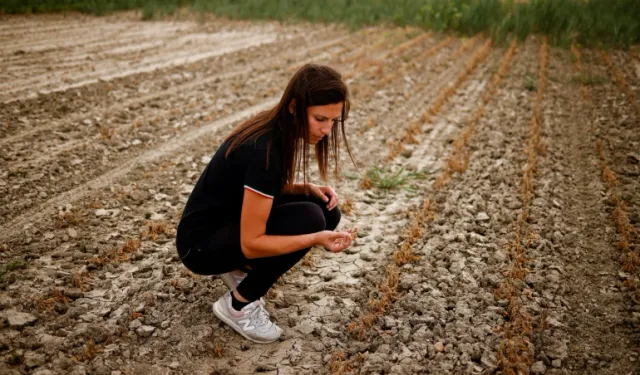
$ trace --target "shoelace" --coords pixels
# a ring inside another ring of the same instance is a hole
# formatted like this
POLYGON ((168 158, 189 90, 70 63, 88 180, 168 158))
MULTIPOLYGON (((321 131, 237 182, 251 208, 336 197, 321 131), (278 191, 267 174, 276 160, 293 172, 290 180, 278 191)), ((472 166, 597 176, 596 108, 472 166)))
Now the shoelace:
POLYGON ((258 303, 256 308, 251 314, 251 316, 255 316, 255 321, 259 327, 260 326, 267 325, 267 329, 270 328, 273 323, 270 321, 270 317, 269 314, 264 307, 263 303, 258 303))

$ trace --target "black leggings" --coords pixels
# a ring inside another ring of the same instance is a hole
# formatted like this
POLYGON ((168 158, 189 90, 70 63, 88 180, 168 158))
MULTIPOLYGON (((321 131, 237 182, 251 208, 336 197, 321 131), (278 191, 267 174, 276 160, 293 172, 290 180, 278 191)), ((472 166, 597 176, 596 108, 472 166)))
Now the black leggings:
MULTIPOLYGON (((213 232, 207 237, 191 241, 184 241, 194 245, 179 247, 178 252, 182 261, 192 272, 203 275, 217 275, 250 266, 251 269, 244 280, 237 288, 239 294, 251 302, 265 295, 278 278, 300 261, 311 248, 307 248, 279 256, 251 259, 247 259, 242 252, 240 242, 240 221, 229 224, 213 232)), ((329 212, 326 208, 326 203, 317 198, 303 195, 285 195, 275 199, 266 227, 266 235, 297 235, 314 233, 324 230, 335 230, 340 220, 341 214, 337 206, 329 212)))

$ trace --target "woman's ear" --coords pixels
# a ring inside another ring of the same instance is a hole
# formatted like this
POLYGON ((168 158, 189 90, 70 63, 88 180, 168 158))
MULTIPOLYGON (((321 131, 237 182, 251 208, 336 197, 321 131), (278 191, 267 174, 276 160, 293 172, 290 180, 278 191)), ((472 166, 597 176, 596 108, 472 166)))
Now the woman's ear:
POLYGON ((292 99, 289 104, 289 111, 292 115, 293 114, 295 110, 295 106, 296 102, 295 99, 292 99))

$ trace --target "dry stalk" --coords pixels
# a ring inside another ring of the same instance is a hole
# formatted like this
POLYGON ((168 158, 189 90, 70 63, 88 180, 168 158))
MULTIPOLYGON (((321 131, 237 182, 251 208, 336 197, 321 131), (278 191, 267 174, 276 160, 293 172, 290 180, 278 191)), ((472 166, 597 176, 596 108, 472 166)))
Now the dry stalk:
POLYGON ((434 55, 442 49, 451 44, 455 40, 451 37, 447 37, 442 41, 411 60, 391 74, 384 77, 381 81, 376 84, 377 88, 383 86, 393 81, 399 77, 406 72, 409 68, 414 66, 424 60, 434 55))
POLYGON ((69 297, 65 296, 58 288, 54 288, 51 292, 49 297, 39 299, 36 303, 36 308, 41 311, 52 312, 54 307, 56 303, 63 304, 68 303, 72 301, 69 297))
MULTIPOLYGON (((431 33, 423 33, 403 43, 386 53, 380 59, 367 59, 359 62, 361 56, 350 61, 357 61, 356 66, 354 70, 343 75, 343 79, 347 79, 352 78, 356 74, 368 71, 373 66, 378 68, 375 73, 376 75, 380 75, 384 72, 385 60, 390 56, 398 56, 405 50, 431 36, 431 33)), ((377 43, 374 47, 366 51, 373 52, 385 44, 383 43, 377 43)))
MULTIPOLYGON (((573 44, 571 46, 571 51, 574 56, 575 60, 575 65, 576 69, 580 74, 584 74, 584 68, 582 62, 582 54, 577 46, 573 44)), ((589 89, 585 84, 581 84, 580 89, 581 94, 584 100, 590 102, 592 101, 591 93, 589 89)))
POLYGON ((602 59, 607 66, 610 73, 613 77, 620 89, 627 95, 627 99, 630 103, 630 104, 634 105, 635 93, 630 89, 628 84, 623 74, 618 67, 614 64, 606 50, 601 50, 601 55, 602 59))
POLYGON ((69 212, 62 213, 58 215, 56 222, 56 227, 59 228, 65 228, 78 225, 81 221, 79 217, 78 218, 74 211, 67 211, 69 212))
POLYGON ((385 58, 391 56, 398 56, 402 54, 402 53, 415 45, 432 36, 432 32, 427 32, 414 37, 407 41, 399 45, 387 53, 385 54, 385 58))
POLYGON ((341 212, 346 215, 349 216, 353 213, 353 203, 350 199, 346 198, 344 199, 343 199, 342 203, 339 207, 341 212))
MULTIPOLYGON (((389 43, 389 39, 383 38, 377 42, 369 49, 362 49, 353 55, 342 59, 339 61, 343 64, 347 64, 356 61, 360 60, 365 54, 373 52, 378 50, 382 47, 389 43)), ((344 75, 342 79, 347 79, 351 76, 344 75)))
POLYGON ((397 248, 393 255, 394 263, 388 265, 386 271, 385 277, 381 283, 377 286, 378 298, 371 297, 368 303, 368 310, 360 316, 357 322, 354 321, 349 324, 348 331, 356 336, 360 339, 364 339, 368 330, 379 317, 385 314, 387 305, 395 299, 400 275, 400 271, 399 267, 411 261, 420 259, 412 252, 412 247, 421 237, 423 233, 422 226, 435 218, 431 199, 426 199, 423 203, 421 209, 413 215, 411 222, 405 227, 404 232, 407 237, 397 248))
POLYGON ((98 130, 102 138, 102 139, 107 140, 111 139, 114 134, 114 130, 113 128, 106 125, 100 125, 98 128, 98 130))
POLYGON ((84 291, 88 290, 89 289, 86 285, 87 282, 91 280, 91 276, 88 272, 84 271, 82 271, 74 274, 73 279, 72 277, 72 282, 74 286, 84 291))
POLYGON ((450 155, 445 165, 445 169, 436 179, 434 183, 434 188, 440 189, 446 185, 454 173, 463 173, 467 170, 470 156, 465 149, 472 135, 476 125, 486 112, 486 106, 493 97, 502 79, 509 71, 511 63, 516 51, 516 43, 514 40, 501 59, 498 70, 494 74, 483 95, 481 105, 475 110, 473 114, 468 120, 469 125, 454 142, 454 150, 450 155))
MULTIPOLYGON (((414 141, 414 135, 420 133, 423 124, 431 122, 431 119, 439 114, 442 108, 457 91, 468 77, 474 72, 478 65, 484 61, 488 56, 491 49, 491 40, 487 40, 485 43, 467 63, 464 70, 457 77, 453 84, 443 89, 428 109, 421 114, 419 121, 410 126, 401 137, 402 140, 407 140, 414 141)), ((402 150, 398 151, 399 145, 395 144, 391 149, 387 160, 391 160, 397 156, 402 150)))
POLYGON ((363 189, 370 189, 372 186, 371 180, 365 175, 361 181, 360 184, 360 188, 363 189))
POLYGON ((214 344, 213 351, 214 357, 218 358, 222 358, 224 356, 225 350, 224 352, 224 347, 220 342, 216 341, 214 344))
POLYGON ((450 61, 454 61, 458 58, 464 53, 474 46, 481 36, 479 33, 471 38, 467 39, 466 41, 462 43, 461 47, 449 58, 450 61))
MULTIPOLYGON (((370 299, 368 305, 368 311, 364 312, 357 321, 352 321, 348 326, 348 332, 355 335, 361 340, 365 338, 368 331, 379 317, 383 315, 389 303, 393 301, 396 296, 400 273, 400 267, 409 262, 420 259, 412 251, 413 246, 423 235, 423 227, 429 222, 435 219, 435 214, 433 208, 433 199, 426 199, 423 204, 421 210, 414 214, 410 223, 405 228, 405 241, 401 243, 393 254, 394 264, 390 264, 387 268, 386 276, 377 289, 379 297, 370 299)), ((505 55, 496 75, 489 85, 488 91, 495 91, 501 79, 508 71, 512 59, 515 53, 515 42, 505 55)), ((475 67, 488 56, 491 43, 487 42, 471 61, 463 73, 464 77, 468 76, 475 67)), ((331 369, 332 373, 344 373, 344 355, 340 352, 333 355, 331 369)), ((471 129, 462 133, 460 141, 456 142, 456 150, 462 155, 463 148, 468 142, 471 136, 471 129)), ((481 108, 476 113, 469 126, 473 127, 479 118, 484 115, 485 109, 481 108)), ((439 179, 446 182, 450 177, 450 171, 439 175, 433 186, 437 188, 439 179)), ((459 86, 465 80, 459 78, 455 83, 459 86)), ((481 107, 493 96, 489 95, 481 107)), ((468 157, 463 163, 465 171, 468 157)), ((456 90, 447 94, 451 96, 456 90)), ((347 371, 353 371, 352 367, 347 371)), ((462 171, 462 167, 457 168, 462 171)))
POLYGON ((527 250, 535 237, 529 230, 527 221, 530 211, 530 204, 533 197, 535 174, 537 167, 538 156, 542 148, 540 139, 541 107, 547 85, 548 55, 548 46, 545 38, 539 52, 538 89, 535 100, 534 113, 530 122, 529 135, 529 142, 526 150, 527 160, 520 187, 521 199, 523 203, 522 209, 515 225, 515 238, 507 247, 508 257, 510 261, 510 268, 504 273, 505 279, 496 290, 496 298, 509 300, 505 313, 506 321, 501 329, 502 335, 497 352, 498 364, 503 373, 507 375, 516 375, 528 373, 533 360, 533 346, 531 342, 533 319, 522 307, 520 299, 524 293, 522 280, 526 277, 529 271, 525 266, 528 260, 526 256, 527 250))
POLYGON ((339 351, 332 354, 330 366, 330 373, 333 375, 342 375, 353 372, 357 367, 360 363, 364 362, 364 357, 362 353, 358 353, 354 359, 350 360, 344 352, 339 351))
POLYGON ((614 208, 612 212, 612 217, 619 237, 617 246, 621 253, 621 267, 623 271, 629 273, 634 276, 626 281, 631 280, 627 286, 632 288, 636 287, 638 283, 637 276, 640 264, 640 256, 634 249, 634 245, 637 241, 638 234, 636 228, 632 225, 628 216, 626 204, 619 194, 617 188, 617 179, 615 174, 608 166, 604 148, 600 140, 596 140, 596 148, 600 161, 602 172, 602 178, 608 187, 609 193, 614 203, 614 208))
POLYGON ((147 221, 146 226, 147 224, 147 228, 142 234, 142 239, 150 239, 154 242, 158 237, 158 236, 166 233, 169 231, 169 227, 165 222, 161 221, 147 221))

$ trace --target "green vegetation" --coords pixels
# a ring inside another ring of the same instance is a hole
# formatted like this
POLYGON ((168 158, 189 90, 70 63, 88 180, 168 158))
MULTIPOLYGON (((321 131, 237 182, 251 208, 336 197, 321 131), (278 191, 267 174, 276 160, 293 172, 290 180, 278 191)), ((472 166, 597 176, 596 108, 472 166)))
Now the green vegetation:
POLYGON ((608 81, 605 77, 598 75, 583 74, 579 74, 571 78, 574 83, 579 83, 585 85, 600 85, 608 81))
POLYGON ((537 91, 537 80, 538 78, 536 74, 532 73, 527 73, 524 78, 524 87, 529 91, 537 91))
POLYGON ((407 184, 412 180, 427 178, 424 173, 407 171, 403 168, 400 168, 396 173, 389 170, 385 170, 378 167, 374 167, 366 172, 366 177, 373 187, 387 191, 395 189, 402 188, 410 192, 415 192, 415 188, 407 184))
POLYGON ((399 25, 413 25, 436 31, 452 31, 467 35, 486 32, 499 42, 513 36, 523 39, 531 33, 548 35, 553 44, 566 46, 573 42, 586 45, 601 44, 608 46, 629 46, 640 42, 640 0, 531 0, 527 1, 501 0, 4 0, 0 6, 0 12, 11 13, 29 13, 61 11, 76 11, 103 14, 118 10, 141 9, 145 19, 171 14, 181 7, 189 7, 196 12, 212 12, 219 15, 239 19, 272 19, 286 21, 304 20, 322 22, 340 22, 355 28, 371 24, 388 23, 399 25))

